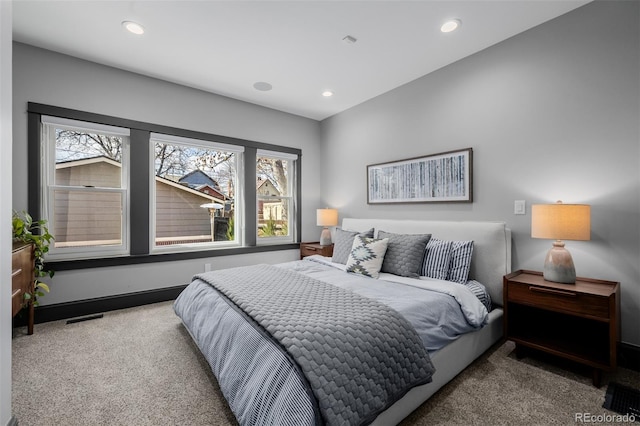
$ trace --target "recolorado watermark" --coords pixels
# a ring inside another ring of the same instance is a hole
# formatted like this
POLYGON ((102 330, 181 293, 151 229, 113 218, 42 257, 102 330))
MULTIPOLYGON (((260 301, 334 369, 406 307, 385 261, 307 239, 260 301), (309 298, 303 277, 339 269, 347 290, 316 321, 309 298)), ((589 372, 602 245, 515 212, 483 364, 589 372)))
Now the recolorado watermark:
POLYGON ((636 420, 636 416, 632 414, 594 414, 584 412, 586 413, 574 413, 574 421, 577 423, 634 423, 636 420))

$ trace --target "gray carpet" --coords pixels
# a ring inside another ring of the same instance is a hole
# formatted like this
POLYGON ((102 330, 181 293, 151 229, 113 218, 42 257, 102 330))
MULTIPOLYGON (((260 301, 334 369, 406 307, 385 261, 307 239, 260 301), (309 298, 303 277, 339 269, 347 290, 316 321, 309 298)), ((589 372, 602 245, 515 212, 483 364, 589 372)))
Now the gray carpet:
MULTIPOLYGON (((38 425, 234 425, 236 421, 223 398, 206 362, 172 310, 170 302, 105 313, 104 318, 67 325, 62 321, 36 325, 34 335, 28 336, 25 329, 15 329, 13 341, 13 412, 21 426, 38 425)), ((513 353, 513 343, 507 342, 490 350, 406 419, 401 425, 449 425, 574 424, 575 413, 616 414, 602 408, 608 379, 637 388, 640 384, 640 373, 621 369, 613 374, 604 376, 603 386, 599 389, 592 386, 589 373, 569 365, 559 366, 532 358, 517 359, 513 353)))

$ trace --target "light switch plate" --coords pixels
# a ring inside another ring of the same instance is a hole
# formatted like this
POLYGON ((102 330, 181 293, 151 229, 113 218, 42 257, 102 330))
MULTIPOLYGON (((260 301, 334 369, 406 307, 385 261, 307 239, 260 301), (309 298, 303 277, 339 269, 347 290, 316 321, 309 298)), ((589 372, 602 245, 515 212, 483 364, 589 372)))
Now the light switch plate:
POLYGON ((525 215, 526 213, 525 200, 515 200, 514 203, 514 214, 517 215, 525 215))

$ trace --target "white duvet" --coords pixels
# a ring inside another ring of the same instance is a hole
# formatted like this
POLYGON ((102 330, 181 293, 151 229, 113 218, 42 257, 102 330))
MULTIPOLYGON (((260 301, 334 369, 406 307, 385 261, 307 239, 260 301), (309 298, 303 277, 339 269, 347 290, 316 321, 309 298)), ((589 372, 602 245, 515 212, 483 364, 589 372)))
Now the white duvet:
POLYGON ((465 286, 457 283, 424 277, 416 278, 408 278, 382 272, 378 280, 355 274, 345 272, 345 265, 331 262, 331 258, 314 255, 303 260, 279 264, 277 266, 294 270, 340 287, 377 300, 388 305, 400 313, 413 325, 429 352, 436 351, 463 334, 480 328, 488 322, 488 313, 485 307, 473 293, 465 286))

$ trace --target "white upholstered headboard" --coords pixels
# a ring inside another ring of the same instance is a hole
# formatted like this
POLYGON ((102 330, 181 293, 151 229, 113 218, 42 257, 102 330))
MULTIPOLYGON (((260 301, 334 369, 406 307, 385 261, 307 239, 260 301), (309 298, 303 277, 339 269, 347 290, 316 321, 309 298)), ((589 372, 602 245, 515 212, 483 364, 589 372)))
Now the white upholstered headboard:
POLYGON ((375 228, 375 236, 379 230, 393 233, 418 234, 429 233, 436 238, 446 240, 474 240, 474 247, 470 272, 470 278, 478 280, 486 286, 494 304, 502 305, 503 297, 503 276, 511 271, 511 233, 504 222, 464 221, 446 221, 375 219, 344 218, 342 222, 342 229, 362 232, 371 228, 375 228))

